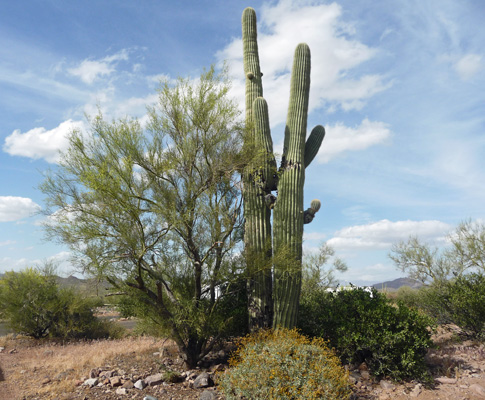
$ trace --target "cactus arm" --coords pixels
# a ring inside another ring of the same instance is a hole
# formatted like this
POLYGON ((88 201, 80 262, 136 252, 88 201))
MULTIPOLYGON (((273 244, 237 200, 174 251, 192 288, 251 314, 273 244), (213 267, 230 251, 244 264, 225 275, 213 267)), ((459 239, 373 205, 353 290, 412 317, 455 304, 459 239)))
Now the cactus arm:
POLYGON ((313 221, 315 215, 319 210, 321 206, 321 202, 317 199, 313 199, 315 200, 312 200, 310 208, 306 209, 304 213, 304 224, 307 224, 313 221))
POLYGON ((305 146, 304 163, 305 168, 307 168, 313 160, 317 154, 323 140, 325 136, 325 130, 323 126, 317 124, 313 129, 309 137, 306 142, 305 146))
POLYGON ((259 58, 257 39, 257 25, 255 9, 248 7, 243 11, 242 20, 243 50, 243 56, 244 71, 246 78, 246 123, 251 122, 252 120, 252 106, 255 99, 263 96, 263 90, 259 58))
POLYGON ((268 108, 266 100, 261 97, 257 97, 253 103, 253 118, 255 137, 255 147, 261 154, 257 163, 259 171, 259 178, 261 187, 266 194, 266 195, 270 195, 271 190, 276 190, 276 164, 273 152, 273 145, 271 136, 269 123, 268 108))

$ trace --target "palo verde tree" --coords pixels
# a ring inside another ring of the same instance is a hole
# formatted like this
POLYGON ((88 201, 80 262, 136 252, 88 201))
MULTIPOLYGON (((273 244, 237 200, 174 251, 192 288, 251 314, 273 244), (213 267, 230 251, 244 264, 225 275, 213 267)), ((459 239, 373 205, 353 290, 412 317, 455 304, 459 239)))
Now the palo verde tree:
POLYGON ((468 272, 477 272, 481 274, 485 274, 485 224, 480 221, 473 221, 469 220, 459 224, 447 237, 448 247, 442 249, 421 241, 418 237, 412 236, 406 241, 398 242, 392 246, 389 256, 399 270, 406 272, 408 276, 427 284, 441 284, 454 277, 459 277, 468 272))
POLYGON ((242 26, 244 61, 244 71, 246 78, 246 129, 245 146, 252 149, 256 156, 243 171, 245 232, 245 252, 249 275, 249 309, 251 329, 270 326, 291 328, 296 325, 301 287, 301 270, 303 225, 310 222, 320 207, 320 201, 313 200, 309 209, 304 210, 303 193, 305 170, 317 154, 325 134, 324 127, 317 125, 306 140, 308 106, 310 82, 310 49, 303 42, 296 47, 291 78, 290 99, 284 138, 284 145, 281 164, 278 168, 273 152, 268 113, 268 107, 263 95, 262 75, 259 60, 255 10, 247 7, 242 15, 242 26), (272 193, 277 191, 277 197, 272 193))
POLYGON ((41 189, 46 195, 51 217, 46 226, 48 236, 68 245, 75 256, 75 261, 85 272, 105 278, 127 296, 124 301, 130 303, 141 316, 157 325, 177 343, 188 367, 192 368, 210 351, 217 339, 226 332, 231 322, 230 308, 227 303, 239 270, 234 251, 236 245, 242 238, 241 202, 237 179, 238 160, 242 134, 237 106, 228 96, 229 84, 225 72, 218 73, 213 68, 203 73, 198 80, 179 79, 175 82, 162 81, 157 104, 149 110, 149 121, 145 129, 135 118, 108 122, 99 115, 90 121, 91 129, 88 135, 75 130, 69 137, 70 148, 63 154, 58 168, 47 173, 41 189))

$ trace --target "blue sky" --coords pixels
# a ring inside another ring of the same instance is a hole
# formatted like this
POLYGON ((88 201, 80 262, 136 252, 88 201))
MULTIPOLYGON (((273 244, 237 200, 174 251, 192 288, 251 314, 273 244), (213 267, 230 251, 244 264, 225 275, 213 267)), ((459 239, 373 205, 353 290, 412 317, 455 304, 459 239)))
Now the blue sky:
POLYGON ((37 264, 50 259, 60 262, 63 273, 69 273, 68 248, 43 241, 42 216, 33 214, 44 205, 43 194, 36 189, 46 168, 55 168, 59 150, 66 149, 65 134, 74 128, 85 129, 85 114, 96 114, 98 106, 108 119, 132 115, 143 120, 147 105, 153 104, 160 77, 198 76, 204 67, 227 61, 233 81, 233 96, 243 99, 242 45, 240 19, 245 6, 255 7, 258 17, 259 43, 265 96, 268 101, 275 151, 281 151, 289 92, 289 75, 294 48, 300 42, 308 42, 312 52, 312 82, 310 100, 309 129, 320 123, 328 132, 318 155, 306 173, 305 203, 316 197, 324 204, 313 222, 305 227, 305 250, 311 252, 325 239, 349 265, 349 272, 339 276, 342 282, 370 284, 403 276, 387 257, 391 244, 414 235, 437 245, 446 243, 445 235, 464 219, 485 219, 485 24, 485 3, 481 1, 419 0, 305 1, 289 0, 256 2, 211 0, 149 1, 32 1, 3 2, 0 8, 0 273, 37 264))

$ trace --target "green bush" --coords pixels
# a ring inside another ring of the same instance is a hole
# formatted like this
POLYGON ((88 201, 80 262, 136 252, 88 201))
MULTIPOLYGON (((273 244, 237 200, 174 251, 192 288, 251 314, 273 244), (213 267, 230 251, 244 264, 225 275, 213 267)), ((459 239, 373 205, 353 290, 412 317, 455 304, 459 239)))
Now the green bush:
POLYGON ((463 329, 472 336, 481 339, 485 338, 485 276, 477 273, 471 273, 459 277, 445 285, 445 305, 449 314, 451 321, 463 329))
POLYGON ((485 276, 477 273, 469 273, 448 281, 435 283, 428 287, 422 288, 411 295, 405 292, 398 295, 398 299, 402 300, 405 304, 419 309, 434 319, 439 324, 447 324, 451 323, 455 324, 461 328, 470 336, 479 339, 485 339, 485 276))
POLYGON ((422 301, 422 290, 418 289, 414 289, 408 286, 401 286, 395 293, 393 301, 397 303, 398 301, 405 305, 411 308, 420 308, 422 301))
POLYGON ((333 352, 328 347, 325 341, 319 338, 311 340, 294 330, 263 331, 245 337, 235 354, 230 358, 230 369, 219 376, 219 386, 225 394, 227 400, 243 398, 258 400, 259 399, 321 399, 336 400, 349 398, 350 394, 348 375, 333 352))
POLYGON ((72 289, 63 289, 58 286, 54 275, 42 273, 32 268, 19 272, 7 272, 0 282, 0 318, 5 319, 10 327, 16 332, 37 338, 47 337, 62 338, 96 338, 107 337, 115 332, 109 325, 97 319, 93 313, 93 309, 97 306, 99 301, 83 297, 72 289))
POLYGON ((378 377, 388 377, 396 380, 413 379, 429 379, 424 359, 427 349, 432 345, 429 327, 432 323, 431 319, 417 310, 408 307, 401 303, 394 305, 382 294, 374 290, 370 293, 359 287, 352 290, 343 290, 335 293, 320 291, 304 294, 301 301, 299 326, 304 334, 325 338, 336 349, 343 362, 357 364, 366 362, 371 373, 378 377))

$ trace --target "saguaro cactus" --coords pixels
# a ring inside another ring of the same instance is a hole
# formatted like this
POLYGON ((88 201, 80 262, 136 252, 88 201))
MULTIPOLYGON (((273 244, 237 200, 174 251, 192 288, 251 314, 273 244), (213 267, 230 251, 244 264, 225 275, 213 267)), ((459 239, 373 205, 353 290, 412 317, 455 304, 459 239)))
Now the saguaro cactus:
POLYGON ((320 125, 314 128, 306 143, 307 118, 310 81, 310 50, 306 44, 299 44, 296 48, 291 80, 290 99, 281 164, 277 172, 270 133, 267 104, 263 97, 262 77, 257 44, 256 14, 253 8, 246 8, 243 13, 242 20, 244 63, 244 70, 246 78, 246 117, 247 133, 245 145, 253 154, 252 160, 245 169, 243 173, 245 212, 245 246, 249 275, 249 299, 250 325, 252 329, 270 326, 272 320, 273 327, 292 327, 296 324, 301 284, 301 271, 303 224, 311 221, 320 207, 320 201, 314 200, 308 210, 303 210, 303 191, 305 176, 305 169, 311 162, 317 153, 325 134, 324 128, 320 125), (274 208, 274 229, 271 231, 271 212, 274 208), (278 195, 271 194, 277 189, 278 195))

